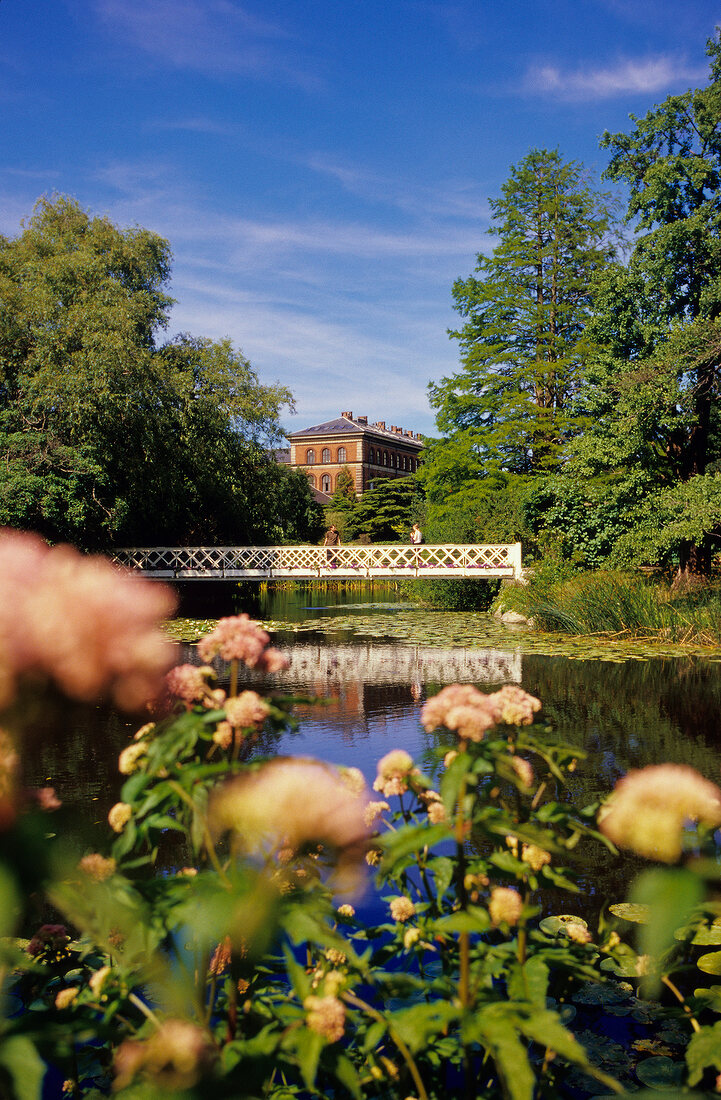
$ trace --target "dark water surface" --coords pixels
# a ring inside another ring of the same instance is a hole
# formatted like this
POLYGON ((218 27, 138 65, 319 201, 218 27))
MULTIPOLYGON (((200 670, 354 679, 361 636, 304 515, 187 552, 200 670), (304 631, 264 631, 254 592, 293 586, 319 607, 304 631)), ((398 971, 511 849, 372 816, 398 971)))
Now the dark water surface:
MULTIPOLYGON (((274 641, 292 657, 290 670, 261 681, 248 672, 244 682, 259 689, 322 696, 328 703, 299 706, 300 733, 284 736, 267 748, 359 767, 372 783, 377 760, 392 748, 403 747, 428 768, 433 766, 432 748, 438 735, 426 735, 418 719, 423 701, 446 684, 463 681, 491 691, 505 683, 518 683, 543 701, 542 717, 587 754, 573 777, 573 796, 584 804, 609 791, 618 777, 630 768, 661 762, 688 763, 714 782, 721 780, 721 664, 701 656, 626 660, 555 656, 527 651, 528 635, 495 626, 487 616, 438 613, 431 617, 398 603, 393 591, 369 594, 337 591, 285 591, 267 594, 248 611, 284 628, 274 632, 274 641), (393 633, 412 636, 414 622, 421 641, 399 640, 393 633)), ((117 798, 121 784, 116 758, 139 725, 100 708, 77 707, 68 719, 66 711, 36 730, 26 747, 25 764, 28 785, 52 784, 65 805, 59 813, 58 832, 63 820, 80 832, 85 844, 104 848, 107 838, 106 813, 117 798)), ((617 864, 599 847, 583 866, 583 892, 617 899, 631 867, 617 864)), ((194 647, 186 647, 181 659, 194 660, 194 647)), ((213 614, 233 613, 238 607, 229 606, 213 614)))

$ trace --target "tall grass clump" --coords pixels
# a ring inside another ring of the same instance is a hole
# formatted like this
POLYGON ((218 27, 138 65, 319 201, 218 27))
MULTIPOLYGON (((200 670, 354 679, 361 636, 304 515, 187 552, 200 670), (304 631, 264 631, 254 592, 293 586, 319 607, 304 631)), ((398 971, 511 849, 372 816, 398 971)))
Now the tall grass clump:
POLYGON ((578 635, 595 635, 658 638, 679 642, 715 644, 721 641, 721 593, 717 582, 701 583, 684 589, 642 576, 619 571, 601 571, 590 573, 560 574, 556 568, 540 566, 529 573, 527 585, 505 587, 496 602, 497 610, 516 609, 527 615, 538 629, 578 635))

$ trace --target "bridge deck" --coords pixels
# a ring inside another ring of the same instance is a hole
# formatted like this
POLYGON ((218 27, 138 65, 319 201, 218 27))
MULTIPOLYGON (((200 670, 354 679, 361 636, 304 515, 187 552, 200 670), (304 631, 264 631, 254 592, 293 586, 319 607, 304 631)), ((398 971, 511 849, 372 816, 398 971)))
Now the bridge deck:
POLYGON ((477 544, 411 545, 398 544, 336 547, 332 548, 308 546, 244 547, 174 547, 127 548, 116 551, 113 556, 118 563, 152 577, 179 580, 251 580, 282 579, 402 577, 516 577, 521 577, 521 543, 492 545, 477 544))

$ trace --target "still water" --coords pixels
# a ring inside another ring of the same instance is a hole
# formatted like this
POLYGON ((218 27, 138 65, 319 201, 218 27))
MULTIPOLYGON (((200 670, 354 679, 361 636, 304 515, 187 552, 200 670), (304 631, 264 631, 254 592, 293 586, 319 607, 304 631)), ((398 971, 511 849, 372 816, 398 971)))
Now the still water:
MULTIPOLYGON (((250 594, 243 607, 212 608, 214 616, 244 609, 272 624, 274 643, 291 657, 291 669, 262 681, 248 672, 244 682, 261 690, 322 697, 323 702, 299 705, 300 732, 282 737, 267 748, 283 753, 304 754, 360 768, 372 783, 377 760, 392 748, 404 748, 430 771, 434 763, 430 751, 438 736, 424 733, 419 713, 425 699, 450 682, 474 683, 482 690, 493 690, 505 683, 517 683, 543 701, 542 716, 564 739, 579 746, 586 754, 573 778, 572 796, 584 804, 609 791, 618 777, 630 768, 661 762, 687 763, 717 783, 721 778, 721 665, 717 656, 666 657, 598 649, 584 651, 572 646, 567 655, 539 652, 539 639, 527 630, 502 627, 484 614, 428 613, 398 602, 392 590, 367 593, 301 590, 250 594)), ((25 750, 27 785, 53 784, 64 805, 58 813, 58 832, 65 820, 87 845, 105 847, 107 810, 117 799, 121 784, 116 758, 139 724, 99 708, 75 708, 68 722, 67 711, 36 729, 25 750)), ((631 867, 620 868, 600 847, 584 865, 581 881, 585 896, 600 895, 617 900, 631 867)), ((183 647, 178 660, 196 660, 193 646, 183 647)))

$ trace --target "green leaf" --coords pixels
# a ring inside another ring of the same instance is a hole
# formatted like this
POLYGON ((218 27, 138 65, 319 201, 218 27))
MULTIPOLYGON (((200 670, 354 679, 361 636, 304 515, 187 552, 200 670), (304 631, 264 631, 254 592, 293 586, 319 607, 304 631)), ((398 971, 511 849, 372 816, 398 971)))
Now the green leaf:
POLYGON ((540 956, 536 955, 531 957, 522 965, 516 962, 511 966, 508 982, 508 994, 510 999, 514 1000, 529 1001, 541 1008, 545 1009, 549 975, 549 968, 540 956))
POLYGON ((322 1036, 306 1027, 294 1032, 294 1040, 298 1062, 303 1078, 307 1086, 312 1089, 314 1085, 321 1053, 325 1044, 322 1036))
POLYGON ((504 1094, 511 1100, 532 1100, 535 1086, 535 1077, 530 1065, 525 1046, 519 1039, 517 1031, 514 1025, 515 1018, 500 1010, 505 1006, 494 1005, 482 1010, 477 1017, 474 1029, 483 1045, 493 1058, 500 1078, 503 1084, 504 1094))
POLYGON ((396 861, 421 850, 426 847, 430 847, 437 842, 448 837, 448 826, 444 824, 430 826, 425 823, 419 825, 405 825, 394 833, 384 834, 381 842, 384 850, 383 863, 384 867, 388 868, 396 861))
POLYGON ((361 1100, 362 1094, 362 1090, 359 1076, 355 1068, 349 1058, 340 1051, 337 1051, 332 1067, 332 1071, 337 1079, 356 1100, 361 1100))
POLYGON ((436 889, 437 901, 440 902, 451 883, 454 875, 455 865, 453 860, 444 856, 438 856, 429 862, 429 868, 433 875, 436 889))
POLYGON ((42 1086, 46 1068, 34 1045, 26 1036, 10 1036, 0 1042, 0 1063, 9 1073, 13 1082, 14 1094, 13 1100, 41 1100, 42 1086))
POLYGON ((721 951, 718 951, 705 954, 699 957, 696 963, 699 969, 706 973, 716 976, 721 975, 721 951))
POLYGON ((673 1092, 676 1096, 680 1092, 684 1077, 683 1065, 666 1056, 655 1056, 642 1060, 636 1067, 636 1074, 641 1083, 655 1090, 660 1091, 673 1092))
POLYGON ((452 820, 455 814, 461 786, 473 762, 469 752, 461 752, 453 760, 442 776, 440 787, 440 793, 448 819, 452 820))
POLYGON ((633 904, 626 902, 614 904, 609 906, 609 910, 612 914, 632 923, 646 924, 650 918, 650 909, 648 905, 643 904, 633 904))
MULTIPOLYGON (((639 934, 639 952, 657 959, 675 942, 674 935, 676 929, 686 922, 703 897, 703 884, 701 879, 689 870, 664 868, 644 872, 636 881, 631 893, 631 902, 649 906, 650 912, 648 923, 642 925, 639 934)), ((651 975, 646 984, 652 990, 658 987, 660 977, 651 975)))
POLYGON ((717 1071, 721 1071, 721 1022, 717 1022, 713 1027, 702 1027, 700 1031, 693 1034, 686 1049, 686 1061, 689 1071, 688 1083, 692 1086, 699 1083, 707 1066, 714 1067, 717 1071))

